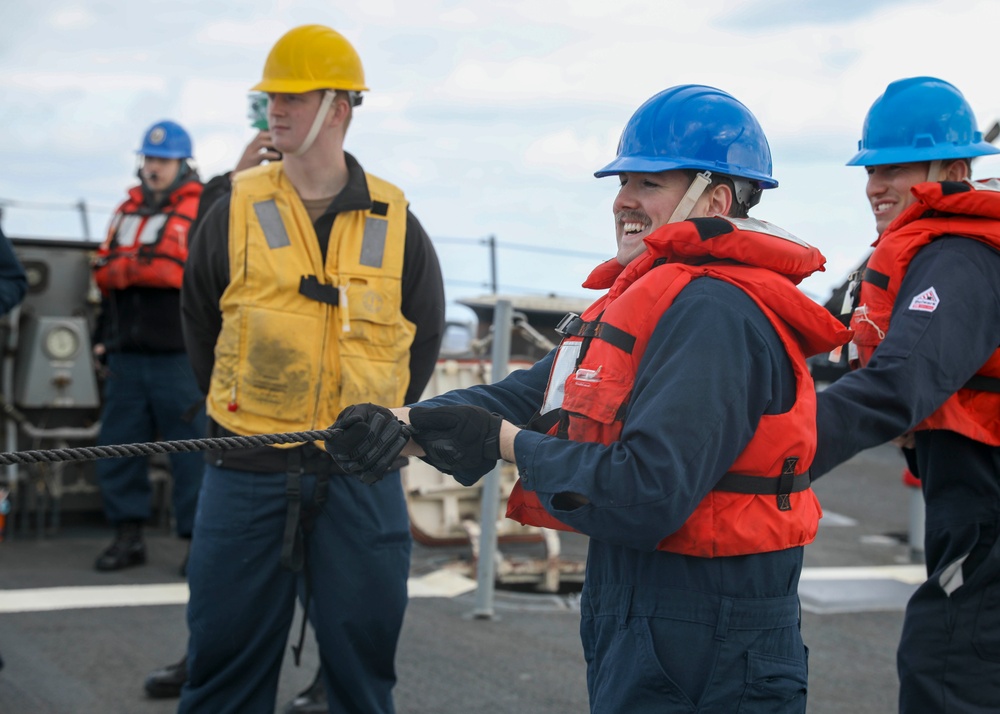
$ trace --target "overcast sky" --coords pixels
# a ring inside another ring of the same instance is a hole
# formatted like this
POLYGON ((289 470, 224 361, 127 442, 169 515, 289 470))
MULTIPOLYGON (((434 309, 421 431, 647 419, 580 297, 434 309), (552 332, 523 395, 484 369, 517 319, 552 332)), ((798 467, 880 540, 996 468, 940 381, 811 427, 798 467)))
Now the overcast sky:
MULTIPOLYGON (((490 277, 488 252, 474 240, 496 236, 500 292, 589 296, 579 285, 600 257, 614 254, 611 204, 618 185, 614 178, 594 179, 592 173, 613 158, 621 130, 635 109, 652 94, 678 83, 704 83, 731 92, 755 113, 770 141, 779 188, 767 192, 751 215, 777 224, 820 248, 828 259, 827 271, 802 283, 806 292, 822 301, 862 256, 876 235, 864 188, 864 169, 843 166, 856 149, 865 112, 890 81, 907 76, 931 74, 955 83, 970 100, 983 131, 1000 116, 1000 95, 994 61, 1000 2, 939 0, 414 0, 317 1, 217 0, 200 3, 105 1, 101 0, 8 2, 0 13, 0 205, 6 203, 3 226, 8 235, 81 237, 79 216, 47 206, 88 202, 93 236, 102 236, 110 211, 134 180, 135 156, 143 130, 162 117, 180 121, 194 137, 196 160, 204 178, 232 167, 253 132, 246 117, 247 89, 258 80, 269 48, 284 31, 305 23, 327 24, 348 37, 362 58, 370 91, 352 123, 346 144, 368 170, 402 187, 441 255, 449 299, 482 293, 490 277), (527 252, 517 245, 569 251, 567 256, 527 252)), ((978 177, 1000 173, 1000 160, 988 157, 975 166, 978 177)))

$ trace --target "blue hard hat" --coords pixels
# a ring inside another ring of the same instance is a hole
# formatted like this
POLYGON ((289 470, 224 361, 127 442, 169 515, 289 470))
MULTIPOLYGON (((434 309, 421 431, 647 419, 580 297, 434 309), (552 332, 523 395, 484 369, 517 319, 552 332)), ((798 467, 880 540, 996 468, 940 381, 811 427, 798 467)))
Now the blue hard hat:
POLYGON ((632 115, 621 136, 616 159, 595 173, 598 178, 628 172, 651 173, 679 169, 707 170, 754 181, 762 188, 772 188, 778 185, 771 175, 772 165, 769 144, 756 118, 744 105, 726 92, 704 85, 679 85, 662 91, 648 100, 632 115))
POLYGON ((188 133, 177 123, 167 120, 163 120, 152 125, 144 134, 141 146, 136 152, 137 154, 150 157, 170 159, 185 159, 193 157, 192 142, 188 133))
POLYGON ((892 82, 872 105, 865 119, 862 138, 858 143, 859 151, 846 164, 850 166, 869 166, 965 158, 1000 153, 999 149, 984 141, 971 107, 959 90, 948 82, 932 77, 913 77, 892 82))

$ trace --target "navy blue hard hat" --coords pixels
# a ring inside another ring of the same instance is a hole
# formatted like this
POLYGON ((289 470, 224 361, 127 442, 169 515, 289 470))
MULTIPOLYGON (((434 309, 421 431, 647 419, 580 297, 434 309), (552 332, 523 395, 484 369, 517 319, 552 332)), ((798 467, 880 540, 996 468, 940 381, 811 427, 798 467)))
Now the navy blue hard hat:
POLYGON ((598 178, 628 172, 651 173, 679 169, 707 170, 754 181, 762 188, 775 188, 779 183, 771 176, 772 164, 769 144, 756 118, 743 104, 724 91, 704 85, 679 85, 662 91, 648 100, 634 113, 622 133, 616 159, 595 173, 598 178))
POLYGON ((869 166, 965 158, 1000 153, 999 149, 984 141, 971 107, 960 91, 950 83, 933 77, 913 77, 892 82, 871 107, 865 119, 862 138, 858 143, 859 150, 846 164, 852 166, 869 166))
POLYGON ((152 125, 144 134, 141 146, 136 153, 144 156, 169 159, 187 159, 193 156, 191 137, 180 125, 173 121, 163 120, 152 125))

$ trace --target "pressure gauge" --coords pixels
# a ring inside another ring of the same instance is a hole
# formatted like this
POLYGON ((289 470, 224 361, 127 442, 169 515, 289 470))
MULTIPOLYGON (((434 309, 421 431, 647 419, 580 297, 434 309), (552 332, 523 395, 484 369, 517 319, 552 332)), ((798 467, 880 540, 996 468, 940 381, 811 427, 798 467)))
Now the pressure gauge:
POLYGON ((80 342, 78 334, 68 326, 64 325, 56 325, 49 330, 44 339, 44 349, 46 353, 51 359, 60 360, 67 360, 75 354, 79 346, 80 342))

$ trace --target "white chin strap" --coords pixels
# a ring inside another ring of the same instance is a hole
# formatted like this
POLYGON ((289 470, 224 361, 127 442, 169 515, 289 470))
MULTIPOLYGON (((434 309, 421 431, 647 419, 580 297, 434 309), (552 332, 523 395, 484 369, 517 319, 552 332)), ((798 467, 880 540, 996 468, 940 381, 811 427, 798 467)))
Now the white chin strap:
POLYGON ((940 173, 943 162, 942 160, 932 160, 929 165, 927 181, 932 182, 936 182, 941 180, 940 173))
POLYGON ((712 183, 710 171, 706 171, 698 173, 666 223, 673 223, 682 221, 688 218, 692 209, 700 198, 707 187, 712 183))
POLYGON ((315 140, 331 105, 335 97, 335 92, 331 90, 325 90, 324 96, 322 100, 308 134, 300 146, 295 151, 287 152, 290 156, 300 156, 306 152, 311 146, 315 140))

